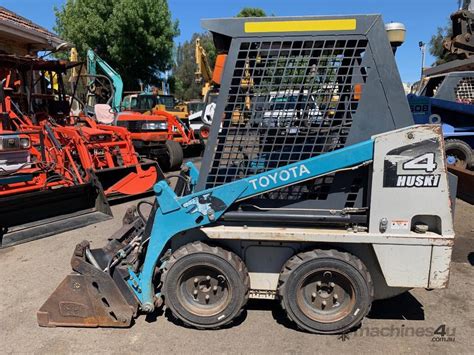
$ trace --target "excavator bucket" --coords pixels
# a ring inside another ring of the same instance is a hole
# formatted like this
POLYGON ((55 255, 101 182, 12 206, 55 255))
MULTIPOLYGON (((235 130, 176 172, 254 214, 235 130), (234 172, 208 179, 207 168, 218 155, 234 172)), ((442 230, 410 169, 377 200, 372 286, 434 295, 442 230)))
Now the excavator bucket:
POLYGON ((143 226, 141 219, 137 219, 129 224, 125 224, 117 233, 121 238, 111 240, 105 248, 101 249, 90 250, 88 240, 76 245, 71 261, 71 265, 74 273, 67 276, 43 305, 37 313, 38 325, 46 327, 127 327, 131 325, 132 319, 137 316, 138 303, 126 284, 127 270, 116 266, 111 273, 106 271, 114 255, 125 246, 121 241, 127 240, 143 226))
POLYGON ((0 198, 0 248, 7 247, 60 233, 102 221, 112 218, 112 213, 102 189, 93 183, 79 185, 8 196, 0 198))
POLYGON ((126 196, 139 195, 152 191, 154 184, 164 178, 164 174, 156 162, 152 161, 148 161, 139 165, 108 169, 99 170, 94 172, 96 175, 103 187, 108 200, 113 200, 126 197, 126 196))

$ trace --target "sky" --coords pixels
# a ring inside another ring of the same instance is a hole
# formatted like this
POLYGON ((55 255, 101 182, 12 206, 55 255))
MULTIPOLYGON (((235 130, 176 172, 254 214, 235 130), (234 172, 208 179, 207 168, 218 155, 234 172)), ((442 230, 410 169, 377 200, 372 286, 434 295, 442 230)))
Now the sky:
MULTIPOLYGON (((421 70, 421 53, 419 47, 419 41, 428 42, 439 26, 444 26, 448 23, 449 15, 457 9, 458 0, 340 0, 336 1, 324 0, 255 0, 251 1, 221 0, 168 0, 173 18, 179 20, 180 35, 176 40, 177 44, 190 39, 193 33, 203 31, 200 25, 200 19, 209 18, 231 17, 236 15, 243 7, 258 7, 263 9, 270 15, 280 16, 354 14, 382 14, 385 22, 403 22, 407 28, 407 39, 405 43, 397 52, 396 56, 402 81, 412 83, 419 79, 421 70)), ((0 0, 0 5, 23 16, 48 29, 52 30, 55 20, 53 8, 61 6, 66 0, 0 0)), ((426 62, 429 66, 434 60, 428 54, 426 62)))

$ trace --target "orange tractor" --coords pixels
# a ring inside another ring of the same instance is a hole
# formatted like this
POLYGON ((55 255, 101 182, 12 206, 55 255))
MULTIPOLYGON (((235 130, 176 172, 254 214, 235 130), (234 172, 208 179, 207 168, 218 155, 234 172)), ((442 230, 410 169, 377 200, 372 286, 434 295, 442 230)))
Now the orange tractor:
MULTIPOLYGON (((98 124, 88 117, 70 117, 70 103, 63 80, 64 75, 68 69, 81 64, 5 55, 0 55, 0 77, 2 81, 0 95, 0 247, 6 246, 54 234, 110 218, 111 214, 107 199, 142 194, 151 190, 154 184, 164 176, 156 162, 140 160, 134 149, 130 134, 125 128, 98 124)), ((73 96, 76 87, 72 85, 73 96)))
MULTIPOLYGON (((90 106, 89 101, 97 103, 101 102, 109 105, 109 112, 113 112, 111 123, 126 128, 130 131, 134 147, 139 154, 159 162, 160 166, 168 170, 178 170, 183 161, 184 152, 196 151, 201 152, 204 143, 195 136, 195 132, 191 129, 186 108, 177 106, 175 98, 171 95, 165 94, 154 88, 153 93, 149 92, 135 93, 123 97, 123 82, 120 75, 106 62, 90 49, 87 53, 87 77, 90 81, 88 93, 89 98, 84 100, 88 104, 83 107, 90 106), (92 95, 90 88, 94 88, 92 95)), ((102 121, 96 111, 95 116, 98 120, 102 121)))
MULTIPOLYGON (((124 127, 130 131, 131 137, 135 148, 140 154, 157 161, 168 170, 175 170, 179 168, 183 161, 184 154, 183 147, 187 149, 201 145, 201 141, 195 137, 194 132, 176 115, 168 111, 160 109, 162 105, 158 105, 143 113, 134 109, 125 110, 117 115, 116 125, 120 127, 124 127)), ((149 95, 143 94, 137 95, 138 100, 149 95)))

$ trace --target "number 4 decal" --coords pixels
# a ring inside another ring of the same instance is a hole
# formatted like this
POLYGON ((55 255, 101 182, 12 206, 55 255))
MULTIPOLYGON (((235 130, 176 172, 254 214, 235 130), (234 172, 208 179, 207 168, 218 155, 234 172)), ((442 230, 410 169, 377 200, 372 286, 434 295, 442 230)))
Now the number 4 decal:
POLYGON ((435 154, 433 153, 427 153, 408 161, 403 164, 403 169, 406 170, 422 170, 431 173, 435 171, 437 167, 437 163, 435 161, 435 154))

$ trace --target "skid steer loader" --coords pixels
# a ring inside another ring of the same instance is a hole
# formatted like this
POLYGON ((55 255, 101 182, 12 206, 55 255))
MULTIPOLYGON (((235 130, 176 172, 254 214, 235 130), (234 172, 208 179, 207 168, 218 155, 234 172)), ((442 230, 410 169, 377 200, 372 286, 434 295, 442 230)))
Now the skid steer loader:
POLYGON ((147 219, 140 206, 127 212, 122 226, 103 249, 92 249, 87 241, 76 246, 71 261, 72 271, 38 311, 37 318, 40 326, 128 327, 139 313, 149 313, 164 303, 174 316, 187 325, 202 329, 217 328, 230 323, 238 317, 249 298, 278 300, 290 319, 305 331, 328 334, 346 332, 358 325, 369 312, 373 301, 397 295, 411 288, 443 288, 447 286, 453 239, 452 206, 449 193, 456 182, 447 175, 441 130, 437 125, 414 125, 381 16, 366 16, 302 17, 205 20, 203 24, 213 35, 219 53, 227 54, 219 97, 209 139, 200 170, 187 163, 174 190, 163 180, 154 186, 156 198, 147 219))

